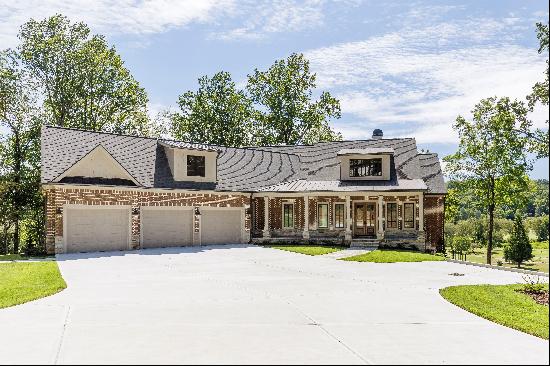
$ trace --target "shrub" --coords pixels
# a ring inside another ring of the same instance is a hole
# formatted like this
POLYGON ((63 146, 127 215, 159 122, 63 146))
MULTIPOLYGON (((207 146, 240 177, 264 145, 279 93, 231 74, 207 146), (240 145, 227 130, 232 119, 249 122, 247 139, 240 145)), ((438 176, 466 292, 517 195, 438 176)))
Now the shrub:
POLYGON ((532 259, 532 247, 529 241, 523 222, 521 215, 518 213, 514 222, 514 228, 510 239, 510 243, 505 247, 504 252, 504 257, 506 261, 509 261, 517 264, 518 268, 520 267, 523 262, 532 259))

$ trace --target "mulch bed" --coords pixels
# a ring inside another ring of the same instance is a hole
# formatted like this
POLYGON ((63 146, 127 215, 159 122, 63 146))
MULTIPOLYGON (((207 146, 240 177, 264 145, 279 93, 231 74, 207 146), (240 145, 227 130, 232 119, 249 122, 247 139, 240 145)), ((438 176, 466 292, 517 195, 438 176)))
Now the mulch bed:
POLYGON ((531 297, 536 302, 541 305, 545 305, 548 306, 549 304, 549 291, 535 291, 519 290, 517 291, 525 294, 531 297))

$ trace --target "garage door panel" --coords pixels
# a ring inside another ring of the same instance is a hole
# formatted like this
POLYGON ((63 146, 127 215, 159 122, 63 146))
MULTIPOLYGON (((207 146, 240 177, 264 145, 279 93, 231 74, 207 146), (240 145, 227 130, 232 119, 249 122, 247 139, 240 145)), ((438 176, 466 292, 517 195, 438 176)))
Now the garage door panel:
POLYGON ((236 244, 242 242, 242 214, 241 210, 219 210, 213 209, 211 210, 203 210, 201 213, 201 242, 203 245, 214 244, 236 244))
POLYGON ((144 209, 141 214, 142 248, 168 247, 187 246, 193 244, 193 232, 192 227, 193 217, 193 213, 191 209, 144 209))
POLYGON ((66 252, 73 252, 108 251, 124 250, 128 250, 129 234, 129 209, 123 208, 95 209, 97 208, 68 208, 66 215, 66 225, 67 231, 66 244, 66 252))

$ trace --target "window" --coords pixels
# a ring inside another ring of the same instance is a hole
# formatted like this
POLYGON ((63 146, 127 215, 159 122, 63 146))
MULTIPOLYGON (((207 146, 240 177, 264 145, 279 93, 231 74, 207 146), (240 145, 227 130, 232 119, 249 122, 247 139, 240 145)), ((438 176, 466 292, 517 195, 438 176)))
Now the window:
POLYGON ((322 203, 318 204, 318 227, 321 228, 328 228, 328 216, 329 218, 328 211, 328 204, 326 203, 322 203))
POLYGON ((294 226, 294 204, 290 203, 283 203, 283 228, 293 228, 294 226))
POLYGON ((345 226, 345 205, 340 203, 339 204, 335 204, 334 209, 334 223, 336 228, 344 228, 345 226))
POLYGON ((187 155, 187 176, 196 176, 205 177, 205 156, 201 156, 187 155))
POLYGON ((350 159, 350 169, 349 176, 352 177, 382 176, 382 159, 350 159))
POLYGON ((405 203, 404 206, 404 227, 407 228, 415 228, 414 206, 414 203, 405 203))
POLYGON ((387 203, 387 228, 397 228, 397 203, 387 203))

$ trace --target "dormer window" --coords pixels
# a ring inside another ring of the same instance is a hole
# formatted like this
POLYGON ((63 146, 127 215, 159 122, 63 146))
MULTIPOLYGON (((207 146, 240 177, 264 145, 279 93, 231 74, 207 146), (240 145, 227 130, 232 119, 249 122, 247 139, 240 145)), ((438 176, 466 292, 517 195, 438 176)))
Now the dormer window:
POLYGON ((205 156, 187 155, 187 176, 192 176, 205 177, 205 156))
POLYGON ((350 159, 349 177, 365 177, 382 176, 382 158, 376 158, 374 159, 350 159))

